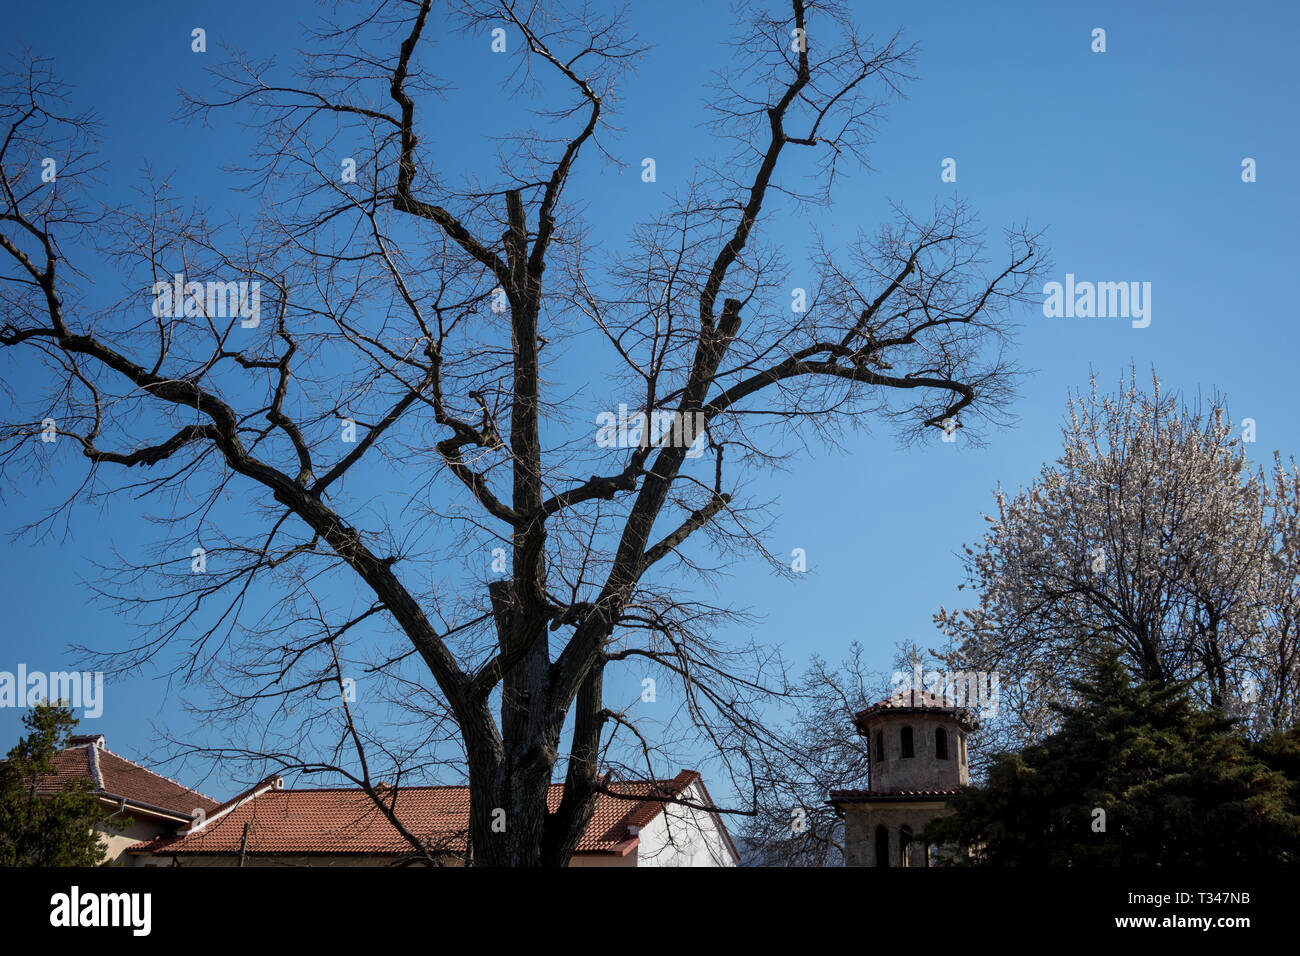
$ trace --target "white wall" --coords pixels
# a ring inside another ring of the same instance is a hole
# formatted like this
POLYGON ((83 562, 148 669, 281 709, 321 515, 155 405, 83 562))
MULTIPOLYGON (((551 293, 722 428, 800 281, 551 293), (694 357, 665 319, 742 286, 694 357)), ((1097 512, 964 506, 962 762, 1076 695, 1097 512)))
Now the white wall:
MULTIPOLYGON (((666 803, 662 812, 640 832, 640 843, 636 850, 638 866, 665 867, 698 867, 737 866, 738 862, 719 826, 716 815, 696 808, 666 803)), ((710 804, 697 780, 681 794, 681 798, 695 803, 710 804)))

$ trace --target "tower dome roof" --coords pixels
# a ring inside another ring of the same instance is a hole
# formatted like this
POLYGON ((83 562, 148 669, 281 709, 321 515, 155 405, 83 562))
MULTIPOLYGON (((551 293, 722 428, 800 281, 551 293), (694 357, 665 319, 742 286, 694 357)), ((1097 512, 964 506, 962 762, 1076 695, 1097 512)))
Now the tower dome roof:
POLYGON ((946 696, 941 696, 931 692, 904 689, 855 713, 854 723, 861 729, 866 723, 883 716, 943 712, 953 715, 965 729, 972 730, 978 728, 978 720, 974 712, 946 696))

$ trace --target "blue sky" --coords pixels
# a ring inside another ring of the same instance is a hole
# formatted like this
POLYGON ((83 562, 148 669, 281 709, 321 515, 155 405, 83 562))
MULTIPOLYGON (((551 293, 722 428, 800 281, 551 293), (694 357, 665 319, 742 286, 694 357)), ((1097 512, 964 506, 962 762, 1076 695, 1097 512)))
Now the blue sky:
MULTIPOLYGON (((961 544, 981 537, 995 487, 1026 484, 1059 449, 1059 425, 1068 389, 1085 387, 1092 370, 1109 386, 1131 365, 1157 369, 1167 389, 1227 393, 1234 421, 1254 417, 1259 439, 1248 451, 1257 461, 1300 453, 1300 429, 1290 401, 1296 356, 1297 297, 1289 287, 1300 252, 1300 204, 1292 161, 1300 152, 1295 112, 1300 83, 1293 50, 1300 8, 1285 1, 1233 7, 1215 3, 857 3, 859 24, 880 35, 899 29, 920 50, 906 100, 891 103, 870 156, 872 172, 851 172, 819 226, 833 241, 881 223, 892 201, 922 212, 957 190, 992 233, 1019 222, 1046 229, 1055 279, 1151 282, 1152 322, 1143 330, 1117 319, 1046 319, 1036 307, 1020 311, 1015 358, 1029 370, 1013 407, 1016 425, 990 434, 984 447, 930 442, 900 449, 887 427, 852 439, 847 452, 813 452, 757 486, 781 505, 770 543, 777 552, 806 549, 810 573, 786 582, 753 561, 734 566, 724 582, 726 599, 761 616, 755 635, 801 664, 814 652, 836 660, 852 640, 862 641, 883 669, 896 641, 938 642, 930 618, 940 604, 957 606, 961 544), (939 181, 944 157, 957 159, 957 184, 939 181), (1257 160, 1258 182, 1242 183, 1242 158, 1257 160), (1107 52, 1091 53, 1091 30, 1106 29, 1107 52)), ((220 4, 139 3, 111 5, 24 4, 7 11, 2 53, 29 48, 52 59, 79 107, 95 109, 104 120, 105 198, 130 200, 147 163, 177 190, 220 211, 246 208, 221 166, 245 158, 251 141, 233 121, 187 127, 173 122, 178 86, 204 89, 203 67, 222 55, 221 42, 290 61, 314 5, 230 0, 220 4), (189 51, 193 26, 208 30, 208 60, 189 51)), ((652 48, 624 89, 612 152, 627 164, 623 170, 590 161, 577 175, 611 242, 658 208, 692 174, 694 157, 712 152, 699 104, 730 32, 727 4, 667 1, 632 5, 631 21, 652 48), (657 157, 658 183, 640 182, 642 156, 657 157)), ((94 577, 92 562, 142 542, 141 506, 125 498, 108 511, 77 510, 63 540, 9 543, 0 574, 0 670, 71 668, 70 642, 106 647, 126 641, 125 624, 89 601, 80 576, 94 577)), ((125 755, 148 757, 156 746, 155 725, 186 727, 174 687, 149 674, 109 684, 104 717, 86 723, 125 755)), ((479 155, 496 114, 451 96, 437 117, 437 128, 460 163, 479 155)), ((484 37, 446 39, 440 70, 470 88, 499 70, 484 37)), ((6 489, 0 527, 14 529, 64 489, 56 476, 44 487, 6 489)), ((807 249, 807 223, 789 221, 787 257, 796 262, 807 249)), ((0 738, 6 749, 19 732, 19 711, 0 709, 0 738)), ((0 370, 15 389, 37 386, 7 361, 0 370)), ((223 797, 235 786, 215 779, 208 789, 223 797)))

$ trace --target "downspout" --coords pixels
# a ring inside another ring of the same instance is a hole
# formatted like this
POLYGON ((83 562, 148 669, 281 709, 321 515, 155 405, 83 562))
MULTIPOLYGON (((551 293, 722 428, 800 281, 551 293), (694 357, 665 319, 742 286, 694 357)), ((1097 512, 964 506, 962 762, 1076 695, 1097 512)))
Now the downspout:
MULTIPOLYGON (((125 811, 127 801, 125 797, 121 797, 117 810, 104 819, 105 824, 106 823, 125 811)), ((119 858, 114 860, 114 865, 120 865, 120 858, 126 854, 119 854, 119 858)), ((105 848, 105 855, 107 855, 107 851, 105 848)))
POLYGON ((127 800, 125 797, 121 797, 119 804, 118 809, 104 819, 109 820, 125 811, 127 800))

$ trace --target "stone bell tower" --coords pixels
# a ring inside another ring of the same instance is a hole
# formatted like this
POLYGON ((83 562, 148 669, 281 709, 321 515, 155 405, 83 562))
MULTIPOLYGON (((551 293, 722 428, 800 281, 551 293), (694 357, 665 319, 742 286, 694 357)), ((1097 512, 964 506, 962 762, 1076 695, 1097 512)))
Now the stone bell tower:
POLYGON ((855 714, 854 722, 860 734, 869 740, 869 790, 832 790, 829 801, 844 817, 846 866, 930 866, 936 850, 916 839, 932 819, 947 812, 945 803, 969 782, 966 735, 979 727, 975 713, 933 693, 906 689, 855 714))

